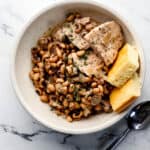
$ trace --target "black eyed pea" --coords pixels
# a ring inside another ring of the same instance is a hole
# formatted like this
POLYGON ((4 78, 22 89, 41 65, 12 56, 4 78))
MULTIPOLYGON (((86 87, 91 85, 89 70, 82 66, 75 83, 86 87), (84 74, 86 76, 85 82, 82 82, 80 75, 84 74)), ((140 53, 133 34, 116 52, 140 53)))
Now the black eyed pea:
POLYGON ((99 88, 93 88, 92 90, 93 94, 98 94, 100 92, 99 88))
POLYGON ((54 85, 50 83, 47 85, 47 92, 52 93, 50 92, 55 92, 55 90, 56 90, 54 85))
POLYGON ((64 43, 60 42, 58 44, 60 47, 61 48, 65 49, 66 47, 66 45, 64 43))
POLYGON ((56 81, 56 83, 63 83, 64 81, 65 80, 61 78, 57 78, 56 81))
POLYGON ((67 100, 66 99, 63 101, 63 105, 65 108, 69 106, 69 104, 67 100))
POLYGON ((80 57, 84 55, 85 54, 85 50, 79 50, 81 51, 77 51, 76 53, 78 57, 80 57))
POLYGON ((38 67, 35 67, 31 70, 35 73, 36 73, 40 71, 38 67))
POLYGON ((63 63, 60 68, 61 75, 62 74, 64 74, 65 70, 65 65, 63 63))
POLYGON ((46 37, 42 37, 38 40, 38 44, 43 48, 46 48, 48 43, 48 39, 46 37))
POLYGON ((73 62, 72 58, 69 58, 68 56, 68 63, 70 66, 73 62))
POLYGON ((57 63, 57 67, 61 67, 59 66, 63 63, 62 60, 59 60, 57 63))
POLYGON ((66 119, 68 122, 72 122, 73 120, 71 116, 67 116, 66 119))
POLYGON ((69 88, 68 92, 69 90, 69 93, 72 93, 74 90, 74 84, 70 84, 69 88))
POLYGON ((94 88, 98 85, 97 84, 96 82, 92 82, 91 87, 94 88))
POLYGON ((73 95, 69 94, 68 93, 66 97, 68 101, 73 101, 73 95))
POLYGON ((57 67, 57 64, 55 63, 50 63, 50 67, 55 68, 57 67))
POLYGON ((82 29, 82 25, 80 24, 75 24, 76 29, 75 30, 76 33, 80 33, 82 29))
POLYGON ((72 75, 73 71, 73 69, 72 65, 70 65, 66 67, 66 69, 69 75, 72 75))
POLYGON ((56 53, 59 58, 62 58, 63 56, 61 51, 57 46, 56 49, 56 53))
POLYGON ((58 56, 53 56, 55 57, 52 57, 48 60, 52 63, 53 63, 57 62, 58 58, 58 56))
POLYGON ((40 79, 40 73, 34 73, 32 77, 33 80, 36 81, 40 79))
POLYGON ((89 77, 83 77, 82 80, 83 83, 87 83, 91 81, 91 78, 89 77))
POLYGON ((72 118, 75 119, 81 119, 82 115, 83 117, 83 112, 81 110, 80 113, 73 113, 72 118))
POLYGON ((104 90, 103 91, 103 86, 102 85, 98 85, 99 90, 102 94, 104 90))
POLYGON ((46 103, 49 102, 48 96, 46 95, 41 95, 40 97, 41 101, 46 103))
POLYGON ((96 105, 94 108, 94 110, 98 112, 102 110, 102 106, 100 105, 96 105))
POLYGON ((73 13, 71 14, 69 14, 69 15, 66 19, 67 22, 70 22, 74 20, 75 16, 73 13))
POLYGON ((69 85, 69 81, 65 81, 62 85, 64 86, 68 86, 69 85))
POLYGON ((95 27, 97 25, 96 22, 92 22, 88 24, 85 26, 85 28, 88 32, 89 31, 95 27))

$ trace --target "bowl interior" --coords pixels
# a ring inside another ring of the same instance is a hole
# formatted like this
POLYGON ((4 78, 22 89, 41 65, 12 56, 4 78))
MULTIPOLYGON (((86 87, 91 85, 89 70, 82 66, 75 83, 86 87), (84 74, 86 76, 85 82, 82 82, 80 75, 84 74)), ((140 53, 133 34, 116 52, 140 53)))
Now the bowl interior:
MULTIPOLYGON (((93 132, 104 129, 104 128, 108 127, 116 122, 121 119, 126 112, 119 114, 114 113, 106 114, 101 114, 82 120, 78 122, 69 123, 61 117, 56 116, 54 112, 50 111, 50 107, 48 105, 41 102, 33 87, 32 83, 29 78, 29 72, 31 68, 31 47, 35 46, 37 40, 48 28, 56 25, 64 20, 66 14, 71 11, 76 11, 80 12, 84 16, 90 16, 101 22, 108 20, 116 20, 122 27, 127 41, 133 45, 138 46, 135 38, 124 22, 117 17, 109 11, 105 9, 97 4, 83 3, 73 2, 75 3, 67 3, 57 4, 53 7, 49 7, 49 9, 45 10, 33 19, 29 24, 22 35, 20 40, 18 43, 14 60, 14 77, 17 94, 18 94, 22 104, 35 118, 43 124, 54 129, 62 132, 78 134, 81 133, 88 133, 93 132)), ((138 48, 140 54, 142 49, 138 48)))

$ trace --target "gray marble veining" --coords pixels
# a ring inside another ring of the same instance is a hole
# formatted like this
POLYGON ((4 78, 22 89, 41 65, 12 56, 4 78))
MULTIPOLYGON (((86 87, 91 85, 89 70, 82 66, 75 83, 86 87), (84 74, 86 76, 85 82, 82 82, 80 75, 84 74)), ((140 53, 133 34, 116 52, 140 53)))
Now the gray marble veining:
POLYGON ((13 37, 13 32, 12 34, 9 30, 12 28, 8 25, 6 24, 1 24, 0 28, 4 33, 6 35, 13 37))
MULTIPOLYGON (((86 135, 69 135, 57 132, 46 128, 37 122, 26 113, 19 103, 15 95, 11 85, 10 76, 10 59, 15 41, 16 37, 21 30, 26 21, 39 10, 52 2, 54 0, 6 0, 4 1, 0 0, 0 69, 0 98, 1 96, 0 105, 0 149, 5 150, 42 150, 99 150, 105 150, 108 145, 121 133, 126 129, 126 124, 124 119, 109 129, 104 131, 86 135)), ((140 98, 146 99, 150 98, 149 88, 150 82, 150 73, 149 69, 150 65, 150 47, 149 43, 150 35, 150 1, 148 0, 136 1, 138 0, 101 0, 101 2, 117 10, 129 20, 137 32, 144 47, 147 66, 147 71, 145 79, 146 81, 144 85, 142 97, 140 98)), ((150 150, 150 126, 147 129, 136 132, 134 131, 130 133, 123 143, 122 142, 116 150, 150 150)))

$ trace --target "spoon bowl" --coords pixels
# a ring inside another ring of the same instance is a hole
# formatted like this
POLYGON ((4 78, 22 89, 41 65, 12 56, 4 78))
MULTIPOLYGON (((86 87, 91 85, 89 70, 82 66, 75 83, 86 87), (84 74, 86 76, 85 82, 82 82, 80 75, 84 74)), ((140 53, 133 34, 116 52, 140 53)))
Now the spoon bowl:
POLYGON ((144 102, 139 104, 134 107, 129 113, 129 114, 127 118, 128 127, 131 129, 138 130, 143 129, 150 121, 150 101, 146 101, 144 102))

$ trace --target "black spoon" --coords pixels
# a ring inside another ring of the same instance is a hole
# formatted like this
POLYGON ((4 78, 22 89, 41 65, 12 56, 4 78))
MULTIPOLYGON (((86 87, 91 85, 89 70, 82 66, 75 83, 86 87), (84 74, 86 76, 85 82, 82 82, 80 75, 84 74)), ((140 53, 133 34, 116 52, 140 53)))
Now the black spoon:
POLYGON ((127 135, 131 130, 138 130, 142 129, 148 125, 149 122, 150 124, 150 101, 146 101, 144 102, 143 102, 137 105, 132 109, 131 110, 128 115, 127 118, 127 122, 128 128, 115 139, 106 149, 107 150, 112 150, 116 149, 116 148, 127 135))

